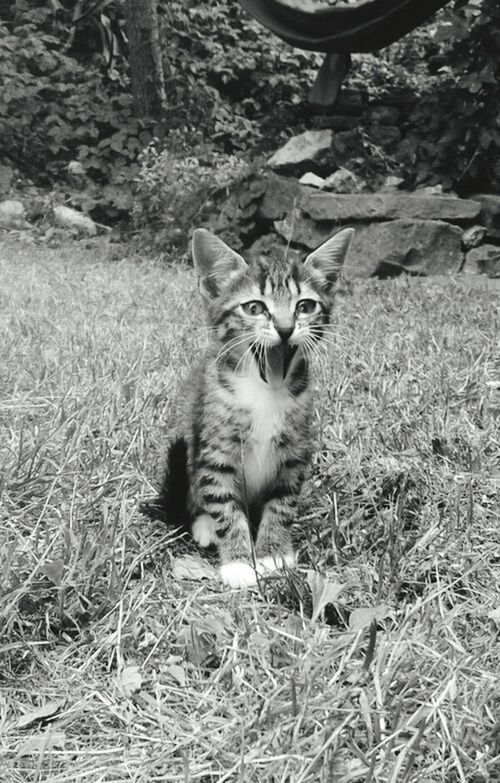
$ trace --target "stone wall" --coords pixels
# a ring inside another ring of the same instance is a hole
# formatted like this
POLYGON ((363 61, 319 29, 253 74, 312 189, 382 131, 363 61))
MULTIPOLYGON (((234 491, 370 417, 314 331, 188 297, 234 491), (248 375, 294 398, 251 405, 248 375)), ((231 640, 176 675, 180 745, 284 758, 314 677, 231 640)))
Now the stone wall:
MULTIPOLYGON (((430 194, 425 191, 345 194, 326 192, 301 184, 297 179, 270 173, 265 179, 265 187, 257 209, 257 221, 263 235, 271 233, 293 248, 304 251, 315 248, 341 227, 351 226, 357 230, 349 254, 349 273, 358 276, 385 276, 405 271, 417 274, 454 274, 461 271, 500 276, 500 216, 500 196, 481 196, 476 199, 461 199, 455 196, 430 194)), ((253 248, 256 252, 262 244, 262 237, 253 248)))

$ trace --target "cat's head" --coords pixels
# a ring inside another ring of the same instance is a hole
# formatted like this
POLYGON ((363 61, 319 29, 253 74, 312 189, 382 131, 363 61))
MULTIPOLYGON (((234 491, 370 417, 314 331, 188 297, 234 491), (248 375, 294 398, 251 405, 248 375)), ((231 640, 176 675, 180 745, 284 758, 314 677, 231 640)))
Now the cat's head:
POLYGON ((194 264, 199 277, 200 290, 206 302, 209 322, 219 341, 226 344, 232 341, 244 350, 251 345, 259 351, 277 346, 303 347, 305 353, 310 353, 310 348, 323 334, 332 308, 335 283, 344 261, 355 230, 349 228, 339 231, 307 256, 302 263, 270 255, 249 263, 212 233, 204 229, 194 230, 192 248, 194 264))

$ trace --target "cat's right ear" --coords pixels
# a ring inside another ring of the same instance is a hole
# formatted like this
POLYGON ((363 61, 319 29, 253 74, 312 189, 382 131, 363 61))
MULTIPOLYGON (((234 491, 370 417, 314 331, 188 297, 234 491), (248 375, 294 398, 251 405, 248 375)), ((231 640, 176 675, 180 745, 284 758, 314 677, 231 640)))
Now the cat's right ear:
POLYGON ((194 229, 192 241, 192 254, 195 268, 199 276, 201 293, 208 298, 217 297, 228 283, 237 275, 245 271, 247 267, 245 260, 220 239, 205 228, 194 229))

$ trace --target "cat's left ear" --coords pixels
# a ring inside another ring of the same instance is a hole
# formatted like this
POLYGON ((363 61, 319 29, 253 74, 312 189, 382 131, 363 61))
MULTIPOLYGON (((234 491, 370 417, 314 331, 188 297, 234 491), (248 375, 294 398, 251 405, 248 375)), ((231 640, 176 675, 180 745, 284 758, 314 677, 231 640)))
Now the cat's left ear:
POLYGON ((200 278, 200 290, 203 295, 210 298, 218 296, 226 285, 237 275, 245 271, 247 267, 245 260, 215 235, 205 229, 200 228, 193 231, 192 248, 192 254, 195 268, 200 278))
POLYGON ((341 269, 346 257, 348 249, 355 232, 353 228, 347 228, 340 231, 328 239, 315 250, 307 256, 304 262, 304 268, 316 276, 323 279, 323 286, 329 288, 334 284, 338 277, 341 269))

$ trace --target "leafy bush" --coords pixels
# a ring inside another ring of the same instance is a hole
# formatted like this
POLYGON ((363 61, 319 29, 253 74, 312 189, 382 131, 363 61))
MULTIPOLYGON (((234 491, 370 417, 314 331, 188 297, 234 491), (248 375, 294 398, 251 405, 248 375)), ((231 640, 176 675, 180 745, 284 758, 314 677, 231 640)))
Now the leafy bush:
MULTIPOLYGON (((173 2, 160 5, 167 99, 164 124, 157 128, 133 118, 126 60, 118 58, 112 73, 106 75, 94 42, 86 38, 87 51, 83 46, 67 48, 71 29, 71 9, 61 5, 40 8, 37 0, 26 0, 11 19, 0 21, 0 69, 5 83, 0 94, 0 148, 20 170, 44 184, 60 177, 69 160, 80 160, 89 178, 100 186, 72 199, 90 210, 100 198, 119 209, 131 207, 130 182, 139 174, 138 156, 156 134, 168 145, 178 147, 182 136, 184 152, 203 142, 216 151, 230 153, 257 147, 271 148, 290 120, 286 107, 295 107, 305 95, 306 87, 312 78, 315 56, 295 51, 268 35, 231 0, 173 2)), ((124 10, 118 0, 110 5, 111 12, 121 19, 124 10)), ((152 214, 154 197, 149 191, 143 212, 152 214)))
MULTIPOLYGON (((251 173, 252 169, 241 157, 224 153, 218 153, 206 149, 190 155, 159 148, 156 139, 139 155, 140 169, 136 182, 136 197, 132 214, 135 227, 140 229, 153 228, 154 240, 153 244, 174 249, 185 248, 187 239, 194 225, 199 225, 207 220, 213 223, 216 219, 214 212, 220 213, 215 207, 215 202, 219 197, 226 201, 234 186, 251 173)), ((219 228, 222 227, 219 214, 219 228)))
MULTIPOLYGON (((305 100, 321 56, 287 47, 246 14, 235 0, 159 0, 159 17, 167 99, 164 121, 158 126, 133 118, 126 57, 118 56, 112 73, 105 74, 97 36, 86 35, 69 48, 73 4, 68 0, 44 5, 38 0, 25 0, 0 10, 0 71, 3 81, 0 99, 0 154, 28 176, 45 184, 60 177, 68 161, 80 160, 91 183, 85 192, 72 194, 73 201, 88 210, 105 203, 108 218, 130 210, 134 185, 144 202, 135 207, 136 226, 149 219, 157 225, 170 202, 184 232, 182 221, 191 211, 181 206, 181 181, 188 204, 209 202, 212 183, 205 179, 205 168, 214 165, 218 177, 217 154, 251 156, 274 149, 293 128, 311 127, 311 109, 305 100), (174 184, 174 179, 195 148, 198 163, 174 184), (137 160, 154 136, 163 141, 137 160)), ((391 84, 422 85, 422 98, 407 126, 405 164, 421 179, 450 174, 457 189, 500 188, 500 168, 497 151, 500 145, 499 97, 500 8, 495 0, 472 0, 446 8, 432 26, 434 37, 421 30, 395 45, 402 61, 392 61, 386 52, 360 59, 349 81, 376 94, 391 84), (422 63, 431 50, 438 53, 443 65, 437 76, 422 79, 422 63), (412 74, 408 62, 419 63, 418 77, 412 74)), ((122 0, 115 0, 105 8, 116 21, 123 21, 122 0)))
MULTIPOLYGON (((131 104, 126 70, 114 71, 113 78, 105 77, 99 62, 80 62, 67 51, 66 44, 70 29, 70 15, 61 7, 56 14, 50 8, 36 8, 34 3, 18 14, 10 24, 0 22, 0 69, 4 85, 0 93, 0 147, 11 162, 27 175, 43 183, 58 178, 69 161, 80 160, 90 178, 106 188, 105 199, 118 209, 130 207, 129 180, 138 169, 135 161, 139 152, 152 137, 142 123, 131 116, 131 104)), ((93 205, 92 193, 87 195, 88 207, 93 205)))
POLYGON ((202 132, 219 150, 228 152, 245 150, 250 147, 269 148, 276 144, 276 135, 285 129, 293 113, 293 108, 305 103, 308 88, 313 80, 320 57, 291 48, 266 31, 242 10, 234 0, 218 0, 211 2, 196 0, 173 0, 163 4, 162 36, 167 96, 167 124, 169 128, 185 128, 191 134, 202 132))
POLYGON ((435 90, 425 95, 412 118, 413 136, 421 166, 448 173, 459 191, 466 193, 479 188, 487 190, 500 188, 500 164, 498 155, 500 147, 500 7, 497 0, 471 0, 466 6, 461 1, 443 11, 433 40, 441 49, 441 83, 437 83, 435 90))

